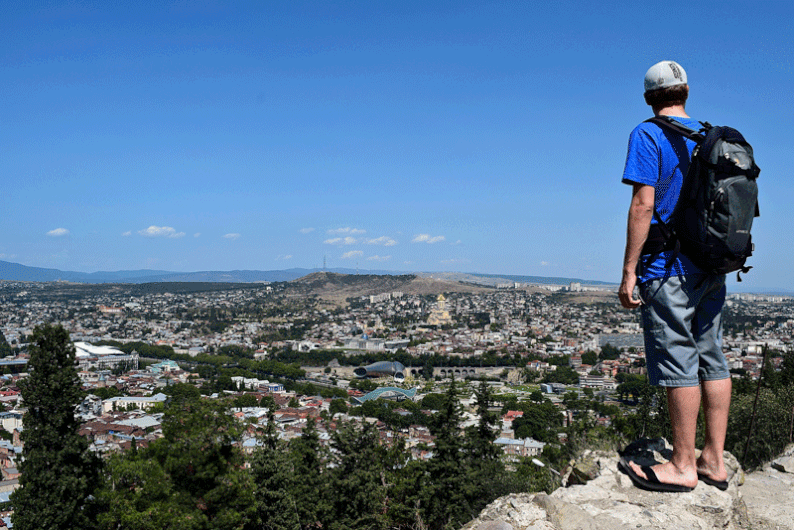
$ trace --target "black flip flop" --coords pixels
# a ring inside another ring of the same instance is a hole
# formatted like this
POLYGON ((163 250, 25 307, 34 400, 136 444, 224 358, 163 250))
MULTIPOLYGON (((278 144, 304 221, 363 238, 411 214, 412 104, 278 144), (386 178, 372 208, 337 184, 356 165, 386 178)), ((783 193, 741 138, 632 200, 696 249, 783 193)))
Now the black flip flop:
POLYGON ((640 468, 645 474, 647 479, 640 476, 634 471, 625 459, 621 458, 619 463, 624 472, 630 477, 632 481, 638 488, 650 491, 661 492, 691 492, 694 488, 686 486, 666 483, 659 481, 657 476, 650 466, 641 466, 640 468))
POLYGON ((707 484, 715 487, 722 491, 726 491, 729 485, 728 480, 719 481, 711 478, 704 474, 698 473, 698 479, 703 482, 707 484))

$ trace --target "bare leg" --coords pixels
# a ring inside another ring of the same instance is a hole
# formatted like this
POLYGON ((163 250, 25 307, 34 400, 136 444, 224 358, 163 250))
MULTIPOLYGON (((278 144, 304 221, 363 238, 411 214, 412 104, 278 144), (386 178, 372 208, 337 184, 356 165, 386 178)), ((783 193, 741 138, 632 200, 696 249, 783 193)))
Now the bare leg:
MULTIPOLYGON (((669 462, 657 465, 652 468, 658 479, 664 483, 681 485, 691 487, 696 486, 698 481, 696 465, 695 446, 697 423, 697 418, 700 406, 701 391, 699 385, 690 387, 667 387, 667 396, 671 422, 672 434, 673 454, 669 462)), ((630 462, 632 469, 640 476, 648 478, 636 463, 630 462)))
POLYGON ((731 396, 732 380, 729 378, 720 380, 702 381, 703 397, 703 404, 705 420, 705 443, 703 451, 697 461, 697 471, 712 479, 720 481, 727 479, 727 472, 724 465, 723 455, 731 396))

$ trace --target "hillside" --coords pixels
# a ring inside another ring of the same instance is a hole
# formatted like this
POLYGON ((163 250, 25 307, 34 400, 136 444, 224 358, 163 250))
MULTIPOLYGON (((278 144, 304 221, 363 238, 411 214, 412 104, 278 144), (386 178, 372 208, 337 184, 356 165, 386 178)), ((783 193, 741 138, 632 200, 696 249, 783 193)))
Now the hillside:
POLYGON ((349 297, 374 295, 398 291, 406 294, 427 295, 434 295, 453 292, 490 292, 494 289, 456 281, 434 279, 415 275, 354 275, 325 272, 316 272, 289 282, 289 294, 312 295, 329 300, 342 301, 349 297))

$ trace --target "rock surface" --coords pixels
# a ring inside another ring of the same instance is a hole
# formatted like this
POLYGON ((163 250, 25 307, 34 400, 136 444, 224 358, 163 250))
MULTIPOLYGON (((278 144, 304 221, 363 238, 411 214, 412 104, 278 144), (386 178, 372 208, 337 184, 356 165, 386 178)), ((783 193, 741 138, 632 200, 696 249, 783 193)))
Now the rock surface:
POLYGON ((794 445, 790 445, 778 459, 751 474, 747 474, 740 491, 744 499, 753 530, 760 529, 788 530, 794 528, 794 464, 794 445))
POLYGON ((498 499, 485 508, 478 518, 464 526, 462 530, 627 530, 710 529, 733 530, 794 530, 794 474, 776 469, 782 466, 790 466, 794 456, 794 445, 776 461, 776 468, 771 464, 751 474, 745 475, 732 455, 726 452, 726 462, 730 477, 728 490, 723 491, 701 482, 691 493, 664 493, 644 491, 635 487, 627 475, 618 470, 618 455, 614 453, 586 453, 581 460, 588 462, 586 469, 598 468, 597 476, 583 484, 558 489, 551 494, 515 494, 498 499))

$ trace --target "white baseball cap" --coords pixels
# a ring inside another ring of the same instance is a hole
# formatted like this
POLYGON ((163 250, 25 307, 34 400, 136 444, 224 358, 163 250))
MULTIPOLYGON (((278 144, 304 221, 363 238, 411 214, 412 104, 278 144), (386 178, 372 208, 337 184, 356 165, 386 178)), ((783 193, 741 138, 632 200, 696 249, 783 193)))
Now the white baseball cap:
POLYGON ((662 61, 652 66, 645 74, 644 83, 645 93, 663 88, 687 84, 687 78, 686 73, 682 67, 677 63, 673 61, 662 61))

